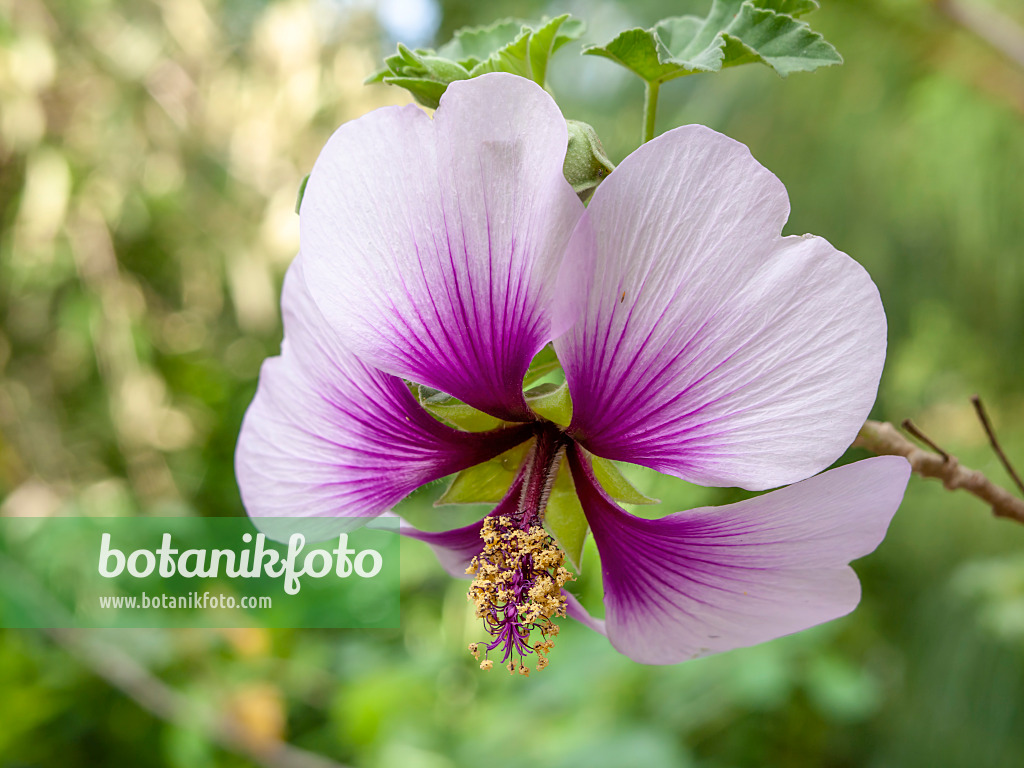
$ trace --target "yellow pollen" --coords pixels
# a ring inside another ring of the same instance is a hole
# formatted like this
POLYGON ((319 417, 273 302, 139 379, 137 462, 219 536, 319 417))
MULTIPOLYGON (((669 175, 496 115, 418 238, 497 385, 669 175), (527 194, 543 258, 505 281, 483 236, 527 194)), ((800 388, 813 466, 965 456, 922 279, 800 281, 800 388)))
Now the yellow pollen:
MULTIPOLYGON (((558 635, 558 627, 551 619, 566 616, 566 601, 561 588, 575 577, 564 567, 565 555, 540 525, 521 530, 508 516, 489 516, 483 523, 481 536, 484 546, 480 555, 474 558, 466 572, 474 576, 467 598, 474 603, 476 616, 482 620, 494 640, 484 644, 481 669, 491 669, 492 663, 487 657, 489 651, 502 651, 502 664, 511 672, 527 676, 530 670, 524 663, 526 655, 537 652, 537 669, 544 669, 550 662, 545 656, 554 644, 548 637, 558 635), (543 639, 530 644, 532 630, 539 630, 543 639)), ((471 643, 468 650, 479 659, 481 643, 471 643)))

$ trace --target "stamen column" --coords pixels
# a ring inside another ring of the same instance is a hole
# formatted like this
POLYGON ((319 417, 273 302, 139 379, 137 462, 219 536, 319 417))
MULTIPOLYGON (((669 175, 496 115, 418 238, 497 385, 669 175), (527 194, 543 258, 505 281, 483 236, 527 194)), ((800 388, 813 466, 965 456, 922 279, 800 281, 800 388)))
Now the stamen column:
MULTIPOLYGON (((494 639, 485 645, 481 669, 490 669, 494 663, 487 657, 489 652, 500 646, 503 652, 502 662, 511 673, 530 674, 523 658, 534 652, 538 653, 537 669, 543 669, 547 664, 546 654, 554 644, 547 636, 557 634, 558 628, 550 619, 565 615, 566 603, 561 587, 573 577, 564 566, 564 554, 542 527, 544 511, 564 453, 566 442, 562 433, 552 424, 544 423, 538 425, 535 441, 523 467, 523 480, 515 521, 508 516, 486 517, 481 533, 484 549, 467 570, 474 578, 468 596, 476 605, 476 613, 494 639), (530 644, 530 634, 535 629, 541 632, 543 640, 530 644)), ((479 658, 480 644, 472 643, 469 650, 479 658)))

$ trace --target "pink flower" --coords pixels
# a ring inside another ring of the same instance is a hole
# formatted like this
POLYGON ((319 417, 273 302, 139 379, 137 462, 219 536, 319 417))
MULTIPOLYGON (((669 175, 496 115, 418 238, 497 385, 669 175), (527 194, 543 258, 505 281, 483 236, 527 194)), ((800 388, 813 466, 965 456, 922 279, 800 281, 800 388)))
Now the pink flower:
MULTIPOLYGON (((910 467, 901 457, 876 457, 812 477, 843 455, 874 401, 885 352, 887 326, 877 290, 862 267, 819 237, 779 235, 790 211, 785 188, 740 144, 699 125, 672 130, 635 151, 600 185, 586 210, 561 174, 567 138, 564 119, 550 97, 531 81, 500 73, 451 84, 432 120, 416 107, 383 108, 341 127, 326 145, 310 177, 301 209, 301 252, 287 275, 282 302, 286 335, 281 356, 267 361, 240 435, 236 464, 243 501, 252 516, 363 516, 381 514, 421 484, 485 461, 528 439, 533 445, 508 494, 492 515, 525 532, 540 526, 553 475, 566 460, 603 564, 606 618, 593 620, 566 591, 568 612, 606 634, 617 649, 642 663, 669 663, 767 640, 846 614, 859 601, 859 582, 847 563, 877 547, 902 498, 910 467), (621 509, 594 478, 590 455, 639 464, 700 484, 762 490, 796 482, 790 487, 733 505, 680 512, 658 520, 642 520, 621 509), (574 403, 572 423, 563 428, 534 414, 521 387, 532 358, 552 340, 574 403), (504 422, 492 432, 467 433, 438 422, 417 403, 406 380, 440 390, 504 422)), ((446 533, 404 531, 431 544, 449 570, 459 573, 482 548, 480 523, 446 533)), ((529 623, 505 607, 529 603, 527 589, 495 608, 494 630, 506 652, 529 653, 529 623)), ((528 563, 515 566, 519 585, 544 576, 528 563)))

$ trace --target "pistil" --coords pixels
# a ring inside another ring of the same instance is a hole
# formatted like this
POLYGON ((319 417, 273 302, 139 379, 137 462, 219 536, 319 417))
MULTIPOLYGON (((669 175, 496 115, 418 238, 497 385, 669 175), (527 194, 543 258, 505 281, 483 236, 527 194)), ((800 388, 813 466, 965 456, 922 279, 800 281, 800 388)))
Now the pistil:
POLYGON ((566 446, 561 432, 546 425, 538 430, 537 437, 523 468, 523 480, 516 516, 487 517, 482 528, 483 551, 472 562, 466 572, 475 576, 467 597, 476 604, 476 613, 493 639, 488 642, 470 644, 469 649, 479 660, 483 644, 481 669, 491 669, 494 662, 488 655, 497 649, 502 655, 501 662, 511 673, 530 674, 524 659, 533 653, 537 654, 537 669, 544 668, 558 628, 551 619, 565 616, 566 602, 561 589, 573 576, 563 565, 565 556, 542 526, 544 512, 566 446), (531 635, 536 630, 542 635, 542 640, 531 643, 531 635))

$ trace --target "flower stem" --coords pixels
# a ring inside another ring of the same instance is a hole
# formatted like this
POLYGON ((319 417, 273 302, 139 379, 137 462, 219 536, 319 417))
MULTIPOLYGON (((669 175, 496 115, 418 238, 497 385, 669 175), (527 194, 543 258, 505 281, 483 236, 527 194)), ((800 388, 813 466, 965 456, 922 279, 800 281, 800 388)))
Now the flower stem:
POLYGON ((656 81, 647 81, 645 90, 644 109, 644 122, 642 144, 654 138, 655 132, 655 121, 660 84, 656 81))

